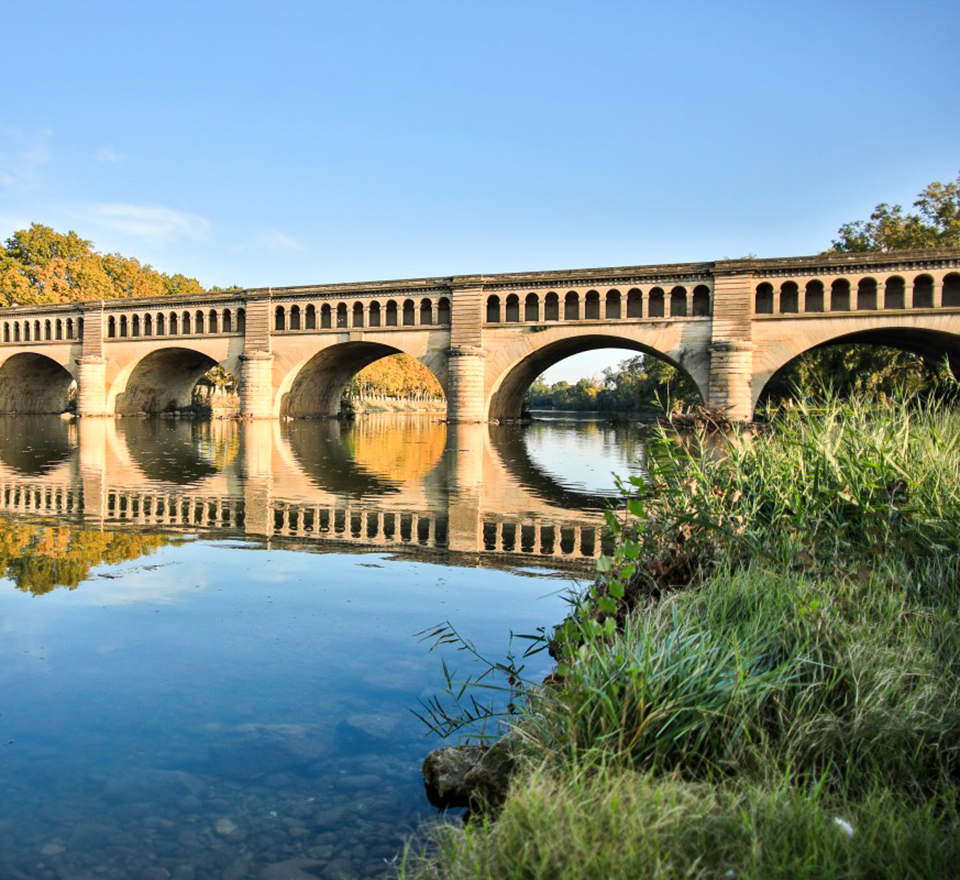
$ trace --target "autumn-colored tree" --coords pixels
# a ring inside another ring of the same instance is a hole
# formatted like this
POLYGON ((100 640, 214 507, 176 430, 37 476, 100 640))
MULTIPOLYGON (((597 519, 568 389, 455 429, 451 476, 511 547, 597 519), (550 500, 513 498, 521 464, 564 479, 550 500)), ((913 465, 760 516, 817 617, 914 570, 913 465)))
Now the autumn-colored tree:
POLYGON ((27 305, 85 300, 182 295, 203 292, 204 288, 196 279, 179 274, 167 275, 136 259, 116 254, 102 254, 95 250, 91 242, 71 231, 64 234, 40 224, 32 224, 29 229, 15 232, 0 250, 0 305, 20 304, 27 305))

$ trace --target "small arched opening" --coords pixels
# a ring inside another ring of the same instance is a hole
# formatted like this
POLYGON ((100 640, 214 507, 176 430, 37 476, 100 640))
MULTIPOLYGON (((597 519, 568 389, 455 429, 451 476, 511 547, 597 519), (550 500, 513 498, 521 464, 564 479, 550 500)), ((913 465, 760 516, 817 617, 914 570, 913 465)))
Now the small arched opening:
POLYGON ((348 310, 345 303, 338 303, 336 311, 336 325, 338 329, 343 329, 348 327, 348 310))
POLYGON ((321 329, 332 329, 333 318, 332 307, 328 304, 324 303, 321 307, 321 329))
POLYGON ((506 297, 505 306, 505 321, 511 323, 515 323, 520 321, 520 307, 518 294, 511 294, 506 297))
POLYGON ((906 307, 905 288, 905 282, 903 278, 898 276, 892 276, 886 280, 884 292, 884 308, 892 310, 904 309, 906 307))
POLYGON ((648 317, 653 318, 661 318, 665 317, 665 294, 662 288, 655 287, 650 290, 648 298, 648 317))
POLYGON ((433 302, 428 298, 422 298, 420 305, 420 325, 433 325, 433 302))
POLYGON ((780 313, 784 314, 799 313, 799 288, 796 282, 792 281, 788 281, 781 284, 780 299, 780 313))
POLYGON ((960 274, 956 273, 950 273, 943 278, 942 306, 953 308, 960 307, 960 274))
POLYGON ((824 283, 818 280, 811 280, 806 284, 805 291, 805 300, 804 311, 810 313, 824 313, 825 301, 824 283))
POLYGON ((579 306, 579 296, 576 291, 569 291, 566 295, 564 301, 564 320, 579 320, 580 315, 579 306))
POLYGON ((289 321, 289 329, 292 331, 297 331, 301 329, 301 311, 299 305, 294 305, 290 308, 289 321))
POLYGON ((393 300, 389 300, 386 305, 386 320, 385 322, 386 326, 398 326, 398 311, 399 311, 397 302, 393 300))
POLYGON ((600 301, 600 296, 598 291, 594 290, 588 290, 584 299, 584 318, 588 320, 599 320, 601 316, 600 301))
POLYGON ((352 326, 355 328, 361 328, 365 326, 364 313, 364 305, 360 302, 354 302, 352 309, 352 326))
POLYGON ((305 310, 304 319, 304 325, 306 330, 313 330, 317 329, 317 322, 316 320, 317 316, 315 304, 308 304, 305 310))
POLYGON ((499 296, 495 295, 491 295, 487 297, 486 308, 486 323, 500 323, 501 319, 501 305, 499 296))
POLYGON ((451 322, 451 307, 450 300, 446 297, 441 297, 438 303, 438 324, 449 326, 451 322))
POLYGON ((416 322, 416 309, 413 300, 408 299, 403 302, 402 318, 403 326, 415 326, 416 322))
POLYGON ((369 326, 372 328, 381 327, 381 307, 379 301, 372 301, 369 305, 369 326))
POLYGON ((842 312, 850 310, 850 282, 846 279, 835 279, 831 284, 830 312, 842 312))
POLYGON ((282 331, 286 330, 286 314, 284 306, 277 306, 275 310, 274 331, 282 331))
POLYGON ((548 292, 544 301, 544 312, 543 319, 546 321, 560 321, 560 304, 559 295, 555 292, 548 292))
POLYGON ((627 298, 627 318, 642 318, 642 294, 639 289, 633 288, 628 291, 627 298))
POLYGON ((877 297, 877 283, 875 279, 871 278, 859 279, 857 291, 857 311, 869 311, 876 310, 878 306, 877 297))
POLYGON ((677 286, 672 289, 670 301, 671 317, 686 317, 688 313, 687 306, 687 292, 685 288, 681 286, 677 286))
POLYGON ((612 289, 607 291, 605 299, 605 317, 609 320, 621 319, 621 295, 619 290, 612 289))
POLYGON ((772 284, 765 282, 757 286, 755 294, 755 314, 774 314, 774 294, 772 284))
POLYGON ((931 276, 925 274, 915 277, 913 287, 913 308, 933 308, 934 302, 934 282, 931 276))

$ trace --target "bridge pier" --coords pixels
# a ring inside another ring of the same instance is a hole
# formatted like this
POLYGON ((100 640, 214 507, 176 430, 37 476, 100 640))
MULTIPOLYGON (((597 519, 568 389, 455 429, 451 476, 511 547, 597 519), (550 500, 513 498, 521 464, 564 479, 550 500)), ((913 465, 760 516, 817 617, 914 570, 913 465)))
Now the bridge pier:
POLYGON ((729 418, 735 421, 750 421, 752 417, 752 376, 753 344, 744 340, 727 340, 715 342, 709 347, 710 355, 710 376, 707 402, 714 406, 723 408, 729 418))
POLYGON ((467 345, 452 346, 448 351, 448 360, 449 392, 447 404, 447 422, 483 422, 487 419, 484 396, 484 361, 485 353, 481 348, 467 345))
POLYGON ((274 414, 273 409, 273 366, 274 356, 268 352, 256 351, 240 355, 241 370, 240 381, 241 415, 246 418, 272 418, 274 414))
POLYGON ((78 379, 77 412, 79 416, 103 416, 108 415, 106 404, 106 372, 107 362, 104 357, 99 356, 83 355, 78 361, 78 379))

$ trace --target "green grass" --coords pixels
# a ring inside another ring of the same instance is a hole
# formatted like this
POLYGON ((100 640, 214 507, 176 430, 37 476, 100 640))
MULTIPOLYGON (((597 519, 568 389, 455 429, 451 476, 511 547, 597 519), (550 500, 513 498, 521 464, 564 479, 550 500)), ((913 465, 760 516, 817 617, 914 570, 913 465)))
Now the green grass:
POLYGON ((630 514, 613 525, 617 550, 554 638, 559 675, 551 684, 523 687, 515 726, 521 759, 510 797, 497 820, 458 831, 446 829, 400 871, 406 878, 723 877, 940 877, 960 874, 960 414, 940 404, 909 408, 863 401, 787 411, 759 436, 681 442, 661 435, 646 483, 629 489, 630 514), (839 817, 856 829, 851 840, 834 821, 839 817))

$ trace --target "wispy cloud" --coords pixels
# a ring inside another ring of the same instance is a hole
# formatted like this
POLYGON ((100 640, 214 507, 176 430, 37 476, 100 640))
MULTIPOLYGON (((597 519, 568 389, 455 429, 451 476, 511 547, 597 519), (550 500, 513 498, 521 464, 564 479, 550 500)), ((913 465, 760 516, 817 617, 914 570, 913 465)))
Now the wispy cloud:
POLYGON ((12 193, 34 190, 43 183, 43 170, 50 160, 50 141, 54 133, 48 129, 29 131, 0 124, 0 189, 12 193))
POLYGON ((102 147, 95 152, 95 159, 100 162, 107 163, 114 163, 122 161, 124 157, 122 154, 106 147, 102 147))
POLYGON ((145 206, 126 204, 98 204, 91 207, 88 215, 91 221, 111 230, 142 239, 155 244, 164 244, 186 239, 199 241, 208 238, 210 225, 206 219, 198 215, 163 206, 145 206))
POLYGON ((266 248, 276 251, 306 251, 307 249, 302 243, 295 238, 282 232, 275 230, 269 230, 257 236, 257 241, 266 248))

